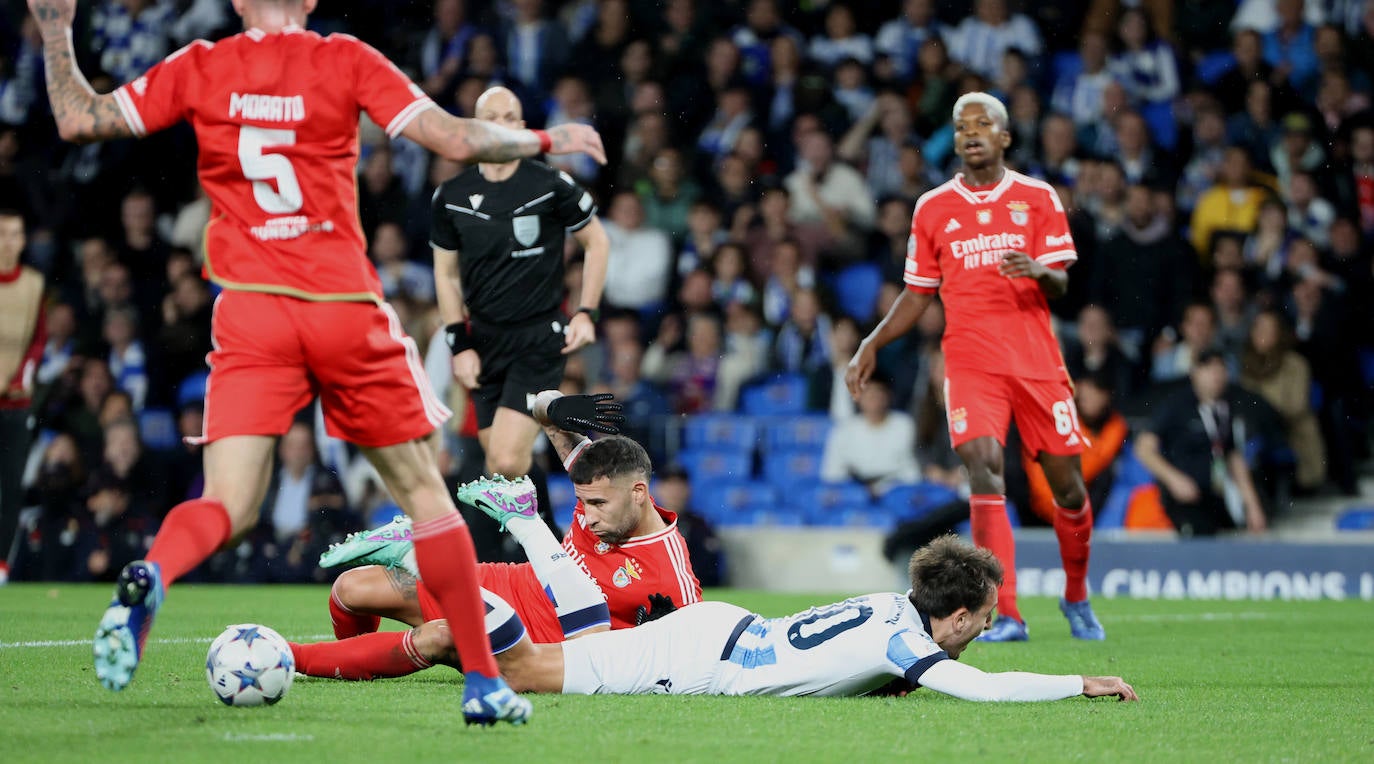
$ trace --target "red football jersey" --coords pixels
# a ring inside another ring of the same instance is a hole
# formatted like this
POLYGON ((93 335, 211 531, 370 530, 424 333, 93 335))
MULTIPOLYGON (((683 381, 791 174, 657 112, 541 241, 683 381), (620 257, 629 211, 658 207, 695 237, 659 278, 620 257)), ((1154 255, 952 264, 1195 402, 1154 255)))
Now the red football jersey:
POLYGON ((942 343, 948 370, 975 369, 1034 379, 1063 379, 1067 373, 1051 325, 1046 298, 1034 279, 1002 277, 997 268, 1006 252, 1021 251, 1048 267, 1064 268, 1077 259, 1065 212, 1056 192, 1045 183, 1007 169, 1001 181, 989 188, 973 189, 964 184, 962 173, 920 197, 915 208, 904 276, 908 289, 929 293, 939 290, 946 315, 946 326, 942 343))
POLYGON ((607 544, 586 528, 582 503, 578 501, 571 524, 562 544, 573 558, 602 589, 607 598, 613 629, 634 627, 637 607, 647 605, 650 594, 667 594, 678 607, 701 601, 701 587, 693 572, 685 540, 677 530, 676 514, 654 505, 668 527, 654 533, 630 539, 619 545, 607 544))
POLYGON ((194 127, 199 145, 198 174, 212 207, 205 245, 205 276, 225 288, 277 293, 309 299, 372 301, 381 299, 381 284, 368 258, 358 216, 355 173, 359 157, 359 115, 364 111, 393 138, 433 102, 378 51, 353 37, 337 34, 326 37, 292 26, 278 35, 251 30, 216 43, 195 41, 151 68, 145 75, 115 90, 115 99, 134 134, 142 136, 186 120, 194 127))

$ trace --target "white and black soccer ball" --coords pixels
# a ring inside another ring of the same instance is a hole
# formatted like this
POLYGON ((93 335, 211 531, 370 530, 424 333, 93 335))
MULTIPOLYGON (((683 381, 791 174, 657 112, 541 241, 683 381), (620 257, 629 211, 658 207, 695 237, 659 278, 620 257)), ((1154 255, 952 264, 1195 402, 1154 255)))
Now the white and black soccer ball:
POLYGON ((294 658, 286 640, 273 629, 259 624, 240 624, 227 627, 211 644, 206 661, 207 682, 223 704, 238 707, 247 707, 275 704, 283 698, 291 686, 294 674, 294 658))

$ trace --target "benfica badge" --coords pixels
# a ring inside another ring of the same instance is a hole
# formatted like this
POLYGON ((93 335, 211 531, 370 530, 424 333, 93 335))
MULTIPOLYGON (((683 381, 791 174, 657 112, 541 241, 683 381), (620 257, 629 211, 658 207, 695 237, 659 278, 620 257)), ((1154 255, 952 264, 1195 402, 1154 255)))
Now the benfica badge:
POLYGON ((1007 204, 1012 222, 1021 226, 1026 226, 1028 223, 1028 216, 1029 204, 1024 202, 1014 201, 1007 204))

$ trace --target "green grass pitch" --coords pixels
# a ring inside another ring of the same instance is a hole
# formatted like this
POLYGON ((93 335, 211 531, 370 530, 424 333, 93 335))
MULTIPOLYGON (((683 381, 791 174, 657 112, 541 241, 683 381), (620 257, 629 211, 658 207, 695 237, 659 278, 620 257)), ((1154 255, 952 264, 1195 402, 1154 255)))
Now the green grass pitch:
MULTIPOLYGON (((459 675, 441 666, 404 679, 359 684, 301 678, 278 706, 254 709, 224 708, 205 684, 203 664, 208 641, 230 622, 264 622, 296 641, 329 633, 324 587, 177 586, 160 616, 135 683, 121 694, 108 693, 93 679, 87 641, 110 594, 107 586, 31 585, 0 588, 0 762, 326 762, 451 761, 494 762, 812 761, 965 760, 999 757, 1007 761, 1374 761, 1374 606, 1367 602, 1201 602, 1100 600, 1094 604, 1110 638, 1095 644, 1072 641, 1052 599, 1029 599, 1024 604, 1033 640, 1026 644, 972 646, 963 660, 986 670, 1119 674, 1135 685, 1143 700, 1135 705, 1081 698, 1046 704, 973 704, 919 690, 906 698, 536 697, 534 720, 525 728, 468 729, 461 723, 459 675)), ((713 590, 708 597, 730 600, 768 615, 780 615, 837 598, 713 590)))

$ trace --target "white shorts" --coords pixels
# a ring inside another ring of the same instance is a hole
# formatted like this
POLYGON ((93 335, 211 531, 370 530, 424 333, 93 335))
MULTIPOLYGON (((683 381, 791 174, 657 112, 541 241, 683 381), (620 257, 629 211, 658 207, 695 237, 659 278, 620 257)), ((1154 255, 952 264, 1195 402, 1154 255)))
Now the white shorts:
POLYGON ((686 695, 720 694, 719 679, 729 656, 728 646, 754 617, 748 610, 725 602, 700 602, 680 609, 662 618, 635 628, 609 632, 563 642, 564 671, 563 694, 663 694, 686 695))

